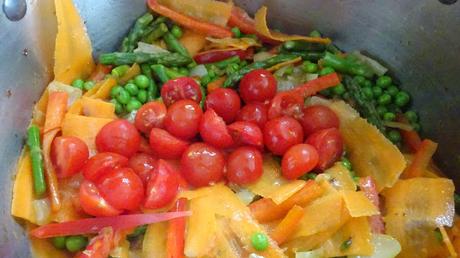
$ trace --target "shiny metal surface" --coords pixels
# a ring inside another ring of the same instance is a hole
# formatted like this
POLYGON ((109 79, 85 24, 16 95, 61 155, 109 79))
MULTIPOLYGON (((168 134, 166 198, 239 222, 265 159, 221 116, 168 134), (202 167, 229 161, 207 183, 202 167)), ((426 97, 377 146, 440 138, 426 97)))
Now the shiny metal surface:
MULTIPOLYGON (((271 26, 287 32, 306 33, 315 28, 334 39, 338 46, 346 50, 364 50, 372 56, 384 61, 404 88, 410 91, 414 97, 413 105, 420 113, 424 134, 440 143, 436 159, 441 168, 460 185, 460 176, 457 172, 460 168, 460 133, 460 120, 456 118, 460 113, 460 89, 457 78, 460 74, 460 4, 444 5, 434 0, 371 0, 367 1, 349 0, 266 0, 234 1, 253 13, 262 3, 268 6, 271 26)), ((13 23, 0 12, 0 117, 2 124, 0 131, 0 170, 2 174, 0 181, 0 194, 4 200, 0 205, 0 257, 30 257, 27 241, 22 228, 9 216, 12 183, 15 165, 21 149, 26 128, 30 118, 33 102, 37 100, 50 78, 56 23, 52 0, 27 0, 28 12, 22 20, 13 23)), ((74 0, 86 24, 92 41, 95 54, 115 49, 135 18, 145 10, 144 0, 108 0, 102 1, 74 0)))

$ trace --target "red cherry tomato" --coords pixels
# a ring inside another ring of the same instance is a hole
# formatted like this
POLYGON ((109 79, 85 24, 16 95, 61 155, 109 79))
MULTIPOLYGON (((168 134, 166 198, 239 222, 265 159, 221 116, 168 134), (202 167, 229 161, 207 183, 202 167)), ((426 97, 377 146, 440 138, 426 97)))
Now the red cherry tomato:
POLYGON ((165 130, 157 128, 153 128, 150 133, 150 146, 155 156, 164 159, 179 159, 183 153, 189 145, 189 143, 174 136, 165 130))
POLYGON ((167 81, 161 88, 161 96, 164 103, 168 107, 177 101, 187 99, 195 101, 196 103, 200 103, 202 96, 201 90, 199 85, 193 78, 189 77, 183 77, 167 81))
POLYGON ((268 121, 265 126, 264 131, 264 142, 267 148, 272 152, 277 155, 282 155, 291 147, 297 144, 302 143, 303 139, 303 131, 301 126, 299 122, 293 118, 287 116, 283 116, 268 121))
POLYGON ((185 140, 188 140, 196 136, 199 130, 199 126, 202 115, 202 111, 198 104, 191 100, 181 100, 176 102, 172 105, 169 108, 166 116, 164 122, 165 129, 170 133, 175 136, 185 140))
POLYGON ((140 177, 130 168, 116 168, 99 178, 97 185, 101 195, 107 202, 117 209, 128 210, 136 210, 140 205, 144 196, 144 186, 140 177))
POLYGON ((285 115, 293 117, 297 119, 301 119, 303 114, 302 109, 304 105, 304 99, 301 94, 294 94, 291 92, 281 92, 276 94, 276 96, 271 100, 270 105, 268 111, 268 119, 273 119, 277 117, 285 115))
POLYGON ((89 156, 89 151, 87 146, 85 142, 80 139, 76 137, 66 136, 60 136, 62 137, 57 137, 53 140, 53 144, 51 150, 51 157, 54 165, 56 169, 56 173, 58 178, 66 178, 71 176, 79 172, 82 168, 87 160, 89 156))
POLYGON ((115 216, 121 214, 123 210, 116 209, 105 200, 101 195, 95 184, 89 181, 85 180, 80 184, 79 198, 80 204, 84 212, 90 215, 99 217, 104 216, 115 216))
POLYGON ((145 184, 148 182, 152 172, 155 168, 157 162, 155 158, 154 158, 150 155, 143 153, 138 153, 129 159, 128 166, 134 170, 139 176, 145 184))
POLYGON ((263 69, 258 69, 250 72, 243 77, 239 85, 240 93, 241 97, 246 103, 255 102, 263 102, 271 99, 275 96, 277 89, 277 82, 275 77, 269 72, 263 69))
POLYGON ((339 119, 333 110, 326 106, 320 105, 313 105, 307 107, 303 109, 303 117, 301 121, 305 135, 307 136, 313 133, 323 129, 334 128, 339 128, 339 119))
POLYGON ((146 138, 142 137, 141 136, 141 140, 139 150, 140 153, 146 153, 144 154, 154 155, 153 150, 151 149, 149 141, 146 138))
POLYGON ((218 88, 209 94, 206 99, 206 109, 213 109, 217 114, 223 118, 226 123, 230 123, 234 121, 239 111, 241 106, 241 102, 239 97, 236 91, 231 89, 225 88, 218 88))
POLYGON ((200 127, 200 134, 204 142, 208 143, 218 148, 225 148, 229 147, 233 144, 233 140, 231 135, 230 135, 225 123, 223 119, 216 114, 213 109, 208 109, 204 114, 201 120, 200 127))
POLYGON ((265 124, 268 120, 268 110, 265 104, 261 103, 249 103, 242 107, 239 112, 236 118, 237 121, 243 121, 256 123, 262 130, 264 128, 265 124))
POLYGON ((306 143, 307 143, 313 146, 317 149, 319 156, 319 160, 317 168, 323 170, 328 168, 342 156, 343 150, 343 141, 340 133, 337 128, 330 128, 318 131, 312 134, 307 138, 306 143))
POLYGON ((116 153, 106 152, 104 153, 99 153, 89 159, 83 167, 82 170, 83 175, 85 178, 94 182, 100 177, 111 171, 112 169, 126 166, 128 163, 128 158, 116 153))
POLYGON ((135 126, 130 123, 126 120, 120 120, 122 119, 110 122, 103 127, 102 128, 97 135, 95 141, 98 152, 114 152, 122 155, 128 157, 130 157, 136 153, 139 149, 141 137, 135 126))
POLYGON ((263 134, 261 129, 254 123, 242 121, 238 121, 228 126, 228 130, 232 136, 236 146, 249 145, 260 148, 263 148, 263 134))
POLYGON ((224 156, 219 149, 205 143, 194 143, 184 152, 181 159, 182 173, 187 182, 193 186, 198 187, 207 186, 213 183, 219 182, 223 177, 223 173, 225 162, 224 156))
POLYGON ((147 185, 146 194, 146 198, 144 204, 144 208, 154 209, 161 208, 165 206, 174 200, 177 194, 179 186, 179 176, 178 172, 173 169, 166 161, 160 159, 147 185))
POLYGON ((262 155, 259 150, 253 147, 240 147, 233 152, 228 156, 227 163, 227 172, 226 176, 230 183, 231 182, 240 185, 244 185, 256 182, 262 175, 263 171, 262 167, 263 163, 263 159, 262 155))
POLYGON ((281 165, 282 169, 282 175, 286 178, 292 180, 296 179, 305 174, 313 170, 318 163, 318 153, 314 147, 308 144, 298 144, 291 147, 283 156, 281 165))
POLYGON ((163 120, 167 113, 167 109, 164 103, 159 101, 153 101, 155 102, 150 102, 144 105, 137 111, 135 119, 135 125, 138 130, 146 134, 149 134, 151 129, 155 127, 158 128, 163 128, 163 120))

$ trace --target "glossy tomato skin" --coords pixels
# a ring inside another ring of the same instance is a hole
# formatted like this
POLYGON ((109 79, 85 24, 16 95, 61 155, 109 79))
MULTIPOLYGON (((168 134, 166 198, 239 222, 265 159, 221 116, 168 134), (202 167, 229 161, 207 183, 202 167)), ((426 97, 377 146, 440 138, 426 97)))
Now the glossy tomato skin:
POLYGON ((164 125, 166 130, 173 135, 180 138, 184 140, 189 140, 196 136, 198 132, 201 119, 203 113, 199 105, 195 102, 191 100, 179 100, 169 107, 167 114, 164 121, 164 125))
POLYGON ((142 180, 145 185, 149 180, 153 170, 155 169, 157 162, 157 160, 150 155, 143 153, 138 153, 129 159, 128 166, 136 172, 142 180))
POLYGON ((263 158, 261 152, 257 149, 253 147, 248 147, 246 146, 238 148, 231 153, 228 157, 226 166, 227 170, 226 176, 230 183, 231 182, 240 185, 245 185, 250 184, 255 182, 262 176, 263 170, 262 166, 263 164, 263 158))
POLYGON ((160 101, 154 101, 145 104, 137 111, 134 124, 138 130, 148 135, 153 127, 157 128, 163 128, 163 120, 167 113, 167 109, 164 103, 160 101))
POLYGON ((200 103, 202 96, 201 90, 199 85, 193 78, 189 77, 182 77, 168 81, 161 87, 161 96, 164 103, 168 107, 174 103, 180 100, 188 99, 193 101, 196 103, 200 103))
POLYGON ((204 142, 208 143, 218 148, 225 148, 229 147, 233 145, 233 141, 232 137, 229 132, 223 119, 212 109, 208 109, 203 115, 200 125, 200 134, 204 142))
POLYGON ((56 173, 58 178, 65 178, 70 177, 76 174, 81 170, 85 163, 88 159, 89 155, 89 151, 87 146, 85 142, 80 139, 76 137, 68 136, 62 136, 56 137, 53 141, 51 151, 51 157, 54 165, 56 169, 56 173))
POLYGON ((343 153, 343 140, 339 130, 336 128, 331 128, 318 131, 308 136, 305 142, 313 146, 317 149, 319 156, 319 160, 317 168, 323 171, 333 165, 336 161, 340 159, 343 153))
POLYGON ((241 102, 238 94, 235 90, 227 88, 218 88, 210 93, 206 98, 206 109, 212 109, 221 117, 222 117, 227 124, 234 121, 241 107, 241 102))
POLYGON ((140 177, 130 168, 116 168, 99 178, 96 185, 100 192, 102 197, 110 204, 117 209, 126 210, 135 210, 139 208, 144 196, 144 186, 140 177))
POLYGON ((105 200, 101 195, 98 189, 94 183, 85 179, 80 186, 79 194, 79 198, 80 204, 84 212, 90 215, 98 217, 113 216, 121 214, 123 210, 116 209, 105 200))
POLYGON ((299 122, 293 118, 287 116, 283 116, 268 121, 265 126, 264 131, 264 142, 266 147, 273 153, 277 155, 282 155, 291 147, 295 145, 303 142, 303 131, 301 126, 299 122))
POLYGON ((268 109, 266 105, 262 103, 253 102, 255 103, 251 103, 247 104, 240 109, 236 118, 236 121, 241 121, 252 122, 256 124, 262 129, 264 128, 265 124, 268 120, 268 109))
POLYGON ((112 169, 126 166, 128 163, 128 158, 116 153, 108 152, 102 152, 104 153, 99 153, 89 159, 83 167, 81 172, 86 179, 94 182, 100 177, 111 171, 112 169))
POLYGON ((161 208, 172 202, 175 198, 177 194, 179 187, 179 172, 175 171, 166 161, 160 159, 156 168, 152 173, 152 175, 147 185, 146 192, 146 197, 144 203, 144 207, 150 209, 154 209, 161 208))
POLYGON ((135 126, 128 122, 127 120, 120 119, 108 123, 100 130, 96 137, 95 141, 98 152, 114 152, 122 155, 128 157, 130 157, 136 153, 139 149, 141 137, 135 126))
POLYGON ((242 121, 237 121, 239 122, 235 122, 228 126, 228 130, 232 136, 235 146, 239 146, 248 145, 256 147, 262 150, 263 146, 263 135, 262 131, 255 123, 242 121))
POLYGON ((284 115, 293 117, 297 119, 301 119, 303 115, 302 109, 304 105, 304 99, 301 94, 295 94, 291 92, 287 91, 285 92, 281 92, 277 93, 275 97, 271 101, 268 110, 268 119, 273 119, 284 115))
POLYGON ((140 153, 144 153, 150 155, 154 155, 153 151, 150 146, 149 140, 143 137, 141 137, 141 140, 139 150, 140 153))
POLYGON ((149 139, 151 148, 155 156, 159 158, 166 159, 179 159, 182 155, 182 154, 186 149, 189 145, 189 142, 183 140, 176 137, 172 135, 167 131, 162 129, 157 128, 153 128, 150 133, 150 137, 149 139))
POLYGON ((323 105, 314 105, 303 108, 303 116, 301 120, 302 125, 304 130, 304 134, 307 136, 313 133, 323 129, 334 128, 339 128, 339 119, 335 112, 328 107, 323 105))
POLYGON ((286 178, 292 180, 296 179, 312 170, 317 166, 319 158, 318 153, 314 147, 308 144, 298 144, 291 147, 283 156, 281 165, 282 169, 282 175, 286 178))
POLYGON ((223 173, 225 162, 224 156, 220 150, 206 143, 193 143, 183 154, 181 160, 181 171, 183 176, 189 184, 195 187, 201 187, 210 185, 210 184, 219 182, 223 177, 223 173))
POLYGON ((269 72, 263 69, 257 69, 250 72, 243 77, 239 85, 240 93, 241 98, 247 103, 254 102, 263 102, 271 99, 275 96, 277 89, 277 82, 274 76, 269 72))

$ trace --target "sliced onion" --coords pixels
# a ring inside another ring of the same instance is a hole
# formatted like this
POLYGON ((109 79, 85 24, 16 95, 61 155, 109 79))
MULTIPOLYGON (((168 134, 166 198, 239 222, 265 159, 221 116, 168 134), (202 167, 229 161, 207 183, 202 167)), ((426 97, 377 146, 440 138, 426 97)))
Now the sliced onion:
POLYGON ((50 207, 50 203, 48 199, 44 198, 44 199, 33 200, 33 206, 35 214, 36 223, 39 225, 43 225, 49 223, 50 219, 51 210, 50 207))
POLYGON ((163 53, 169 53, 169 51, 156 45, 142 42, 138 42, 138 47, 133 51, 136 52, 140 52, 152 54, 163 53))
POLYGON ((311 250, 313 251, 300 252, 296 252, 295 254, 295 258, 323 258, 323 257, 319 251, 320 250, 311 250))
POLYGON ((207 75, 208 73, 207 69, 206 69, 205 65, 201 64, 196 66, 190 71, 190 76, 195 77, 202 77, 207 75))
POLYGON ((385 74, 388 70, 387 68, 382 65, 377 61, 369 57, 362 54, 358 51, 355 51, 350 54, 362 62, 368 65, 374 72, 376 74, 379 76, 381 76, 385 74))
POLYGON ((258 53, 257 53, 253 55, 254 62, 263 61, 272 57, 274 55, 268 52, 263 51, 258 53))
POLYGON ((404 123, 389 121, 384 121, 383 123, 385 127, 395 128, 407 131, 413 131, 413 127, 411 125, 404 123))
POLYGON ((380 234, 374 234, 372 237, 371 241, 374 247, 373 255, 369 256, 349 256, 349 258, 393 258, 397 256, 399 254, 401 250, 401 246, 397 240, 392 237, 388 235, 380 234))
POLYGON ((279 79, 277 83, 277 90, 281 92, 284 91, 291 90, 291 89, 295 88, 296 84, 291 80, 281 79, 279 79))
POLYGON ((66 92, 68 95, 68 100, 67 107, 69 107, 77 100, 81 98, 82 94, 82 90, 63 83, 57 81, 53 81, 48 85, 48 89, 49 93, 56 92, 66 92))
POLYGON ((319 76, 319 74, 306 74, 306 81, 309 81, 317 79, 319 76))

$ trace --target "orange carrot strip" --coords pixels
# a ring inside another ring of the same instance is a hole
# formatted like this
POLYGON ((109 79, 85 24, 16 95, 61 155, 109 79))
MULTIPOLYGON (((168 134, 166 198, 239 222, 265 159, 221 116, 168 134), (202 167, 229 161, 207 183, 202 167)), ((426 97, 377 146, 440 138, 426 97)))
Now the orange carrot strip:
MULTIPOLYGON (((420 137, 416 131, 414 130, 410 131, 404 130, 400 130, 401 135, 404 143, 409 149, 412 153, 415 153, 420 147, 422 141, 420 137)), ((406 117, 402 114, 398 114, 397 117, 397 121, 403 123, 409 124, 409 123, 406 117)))
POLYGON ((437 148, 438 144, 430 140, 426 139, 422 141, 422 142, 419 149, 418 150, 415 154, 411 164, 409 165, 403 174, 404 178, 410 178, 419 177, 421 176, 431 160, 431 159, 437 148))
POLYGON ((53 164, 52 164, 50 152, 52 143, 55 137, 59 132, 61 128, 56 128, 44 134, 43 139, 43 150, 45 173, 48 189, 49 196, 51 201, 51 207, 54 212, 58 211, 61 207, 61 203, 59 195, 58 184, 56 173, 53 164))
POLYGON ((45 135, 49 131, 60 127, 66 112, 67 106, 68 95, 64 92, 51 92, 49 96, 47 107, 44 127, 43 132, 45 135))
POLYGON ((294 231, 296 230, 297 226, 302 218, 304 214, 304 211, 302 207, 295 205, 292 209, 291 208, 283 220, 279 223, 271 234, 272 239, 276 241, 279 245, 285 242, 294 231))
MULTIPOLYGON (((185 235, 186 225, 186 218, 175 218, 170 221, 168 227, 166 247, 167 253, 166 258, 183 258, 184 256, 185 235)), ((177 200, 175 205, 172 211, 185 211, 187 204, 187 199, 181 198, 177 200)))
POLYGON ((223 76, 211 82, 207 85, 207 89, 209 93, 210 93, 215 90, 219 88, 223 87, 223 85, 227 77, 225 76, 223 76))

